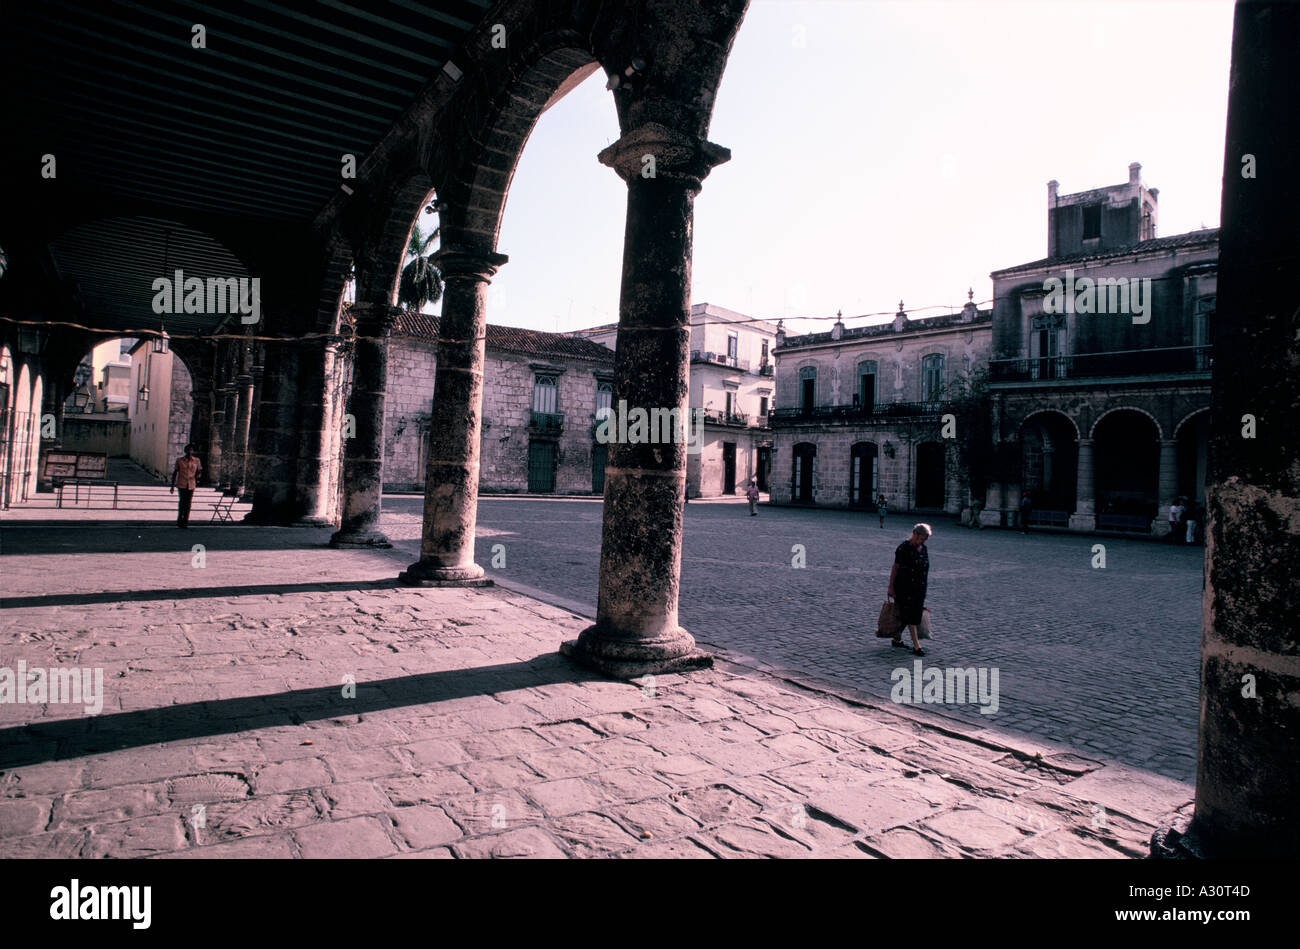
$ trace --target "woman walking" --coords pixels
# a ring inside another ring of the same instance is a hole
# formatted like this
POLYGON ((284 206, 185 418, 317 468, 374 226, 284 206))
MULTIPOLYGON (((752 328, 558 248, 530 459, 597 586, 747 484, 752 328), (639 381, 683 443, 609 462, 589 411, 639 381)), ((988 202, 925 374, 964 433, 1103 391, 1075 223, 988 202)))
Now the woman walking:
MULTIPOLYGON (((918 634, 923 612, 928 580, 929 560, 925 543, 932 534, 931 526, 922 522, 914 526, 909 539, 900 544, 895 552, 895 560, 890 576, 887 596, 896 603, 899 621, 910 630, 913 654, 924 657, 925 653, 920 644, 918 634)), ((905 648, 900 631, 890 643, 896 647, 905 648)))

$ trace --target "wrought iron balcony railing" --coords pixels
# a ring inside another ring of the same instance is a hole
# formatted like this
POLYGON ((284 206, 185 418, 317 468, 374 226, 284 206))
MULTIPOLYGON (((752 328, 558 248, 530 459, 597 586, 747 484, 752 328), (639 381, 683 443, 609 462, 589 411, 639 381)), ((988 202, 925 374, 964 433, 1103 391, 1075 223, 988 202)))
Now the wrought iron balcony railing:
POLYGON ((921 418, 941 416, 951 404, 943 401, 924 401, 920 402, 902 402, 880 403, 869 406, 855 404, 776 408, 771 411, 769 418, 772 425, 781 422, 814 422, 836 420, 881 420, 901 418, 921 418))
POLYGON ((990 360, 990 382, 1038 381, 1046 384, 1058 380, 1083 378, 1208 372, 1211 367, 1211 346, 1188 346, 1033 358, 990 360))
POLYGON ((735 412, 728 412, 710 409, 705 409, 705 421, 721 424, 725 424, 747 426, 750 424, 750 417, 747 413, 735 412))
POLYGON ((530 431, 541 434, 558 434, 563 431, 564 413, 543 413, 531 410, 530 423, 530 431))
POLYGON ((749 371, 750 361, 730 357, 725 354, 698 350, 692 350, 690 355, 691 363, 705 363, 737 369, 744 371, 749 371))

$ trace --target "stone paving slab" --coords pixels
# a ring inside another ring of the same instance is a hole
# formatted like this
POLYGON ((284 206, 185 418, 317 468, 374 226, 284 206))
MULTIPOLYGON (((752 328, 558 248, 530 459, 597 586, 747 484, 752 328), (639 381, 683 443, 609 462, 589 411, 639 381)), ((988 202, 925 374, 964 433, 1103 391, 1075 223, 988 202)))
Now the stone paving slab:
POLYGON ((328 531, 237 528, 181 531, 123 525, 87 527, 74 565, 61 552, 65 539, 9 524, 5 530, 0 668, 103 669, 103 710, 93 717, 74 704, 0 703, 0 857, 670 857, 1139 857, 1155 829, 1191 807, 1192 786, 1071 749, 853 691, 833 681, 757 669, 741 661, 721 660, 710 670, 634 683, 611 681, 578 668, 557 651, 589 621, 508 589, 401 588, 391 552, 328 550, 328 531), (191 544, 205 544, 205 567, 192 565, 191 544))

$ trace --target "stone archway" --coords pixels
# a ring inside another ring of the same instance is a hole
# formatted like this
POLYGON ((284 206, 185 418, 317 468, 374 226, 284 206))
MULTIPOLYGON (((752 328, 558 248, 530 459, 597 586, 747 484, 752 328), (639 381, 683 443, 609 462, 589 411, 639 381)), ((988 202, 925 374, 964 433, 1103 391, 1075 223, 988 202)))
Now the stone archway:
POLYGON ((1093 427, 1095 490, 1098 529, 1147 533, 1159 520, 1161 470, 1165 453, 1158 426, 1148 414, 1139 410, 1119 408, 1105 413, 1093 427))
POLYGON ((1031 413, 1020 426, 1021 460, 1021 489, 1030 492, 1033 503, 1031 523, 1046 523, 1055 526, 1065 526, 1076 509, 1079 447, 1077 441, 1077 430, 1071 419, 1062 413, 1050 410, 1031 413))

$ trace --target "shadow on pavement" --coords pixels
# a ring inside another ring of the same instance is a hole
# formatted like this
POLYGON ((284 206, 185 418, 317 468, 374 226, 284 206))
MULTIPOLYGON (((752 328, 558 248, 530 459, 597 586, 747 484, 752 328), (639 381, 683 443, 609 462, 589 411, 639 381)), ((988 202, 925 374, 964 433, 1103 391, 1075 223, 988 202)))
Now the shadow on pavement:
POLYGON ((55 607, 156 600, 173 600, 214 597, 221 598, 304 592, 321 592, 343 590, 369 590, 395 588, 399 586, 396 578, 376 580, 322 581, 313 582, 209 587, 182 587, 145 590, 110 591, 11 597, 0 598, 0 609, 55 607))
POLYGON ((605 681, 602 676, 583 669, 558 654, 547 654, 527 662, 508 663, 463 670, 451 670, 357 683, 355 698, 343 698, 340 685, 223 700, 214 700, 106 715, 29 724, 0 730, 0 769, 9 769, 125 749, 314 721, 554 684, 605 681))

